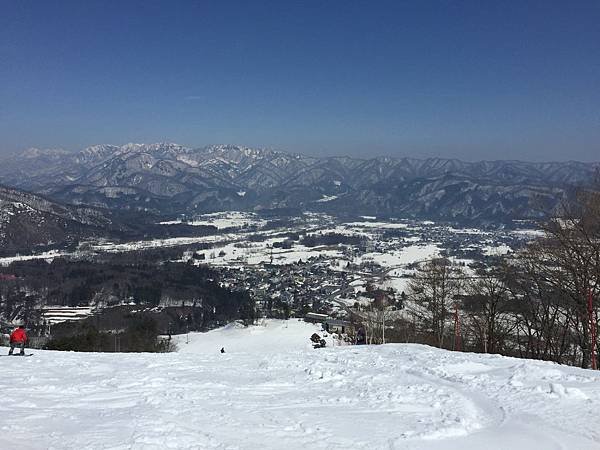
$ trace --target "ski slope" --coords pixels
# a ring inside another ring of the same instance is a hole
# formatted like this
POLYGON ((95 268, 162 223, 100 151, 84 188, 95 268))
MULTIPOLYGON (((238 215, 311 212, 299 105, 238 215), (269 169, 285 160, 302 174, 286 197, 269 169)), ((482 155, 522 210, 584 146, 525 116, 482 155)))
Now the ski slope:
POLYGON ((264 327, 242 328, 232 326, 201 335, 190 335, 177 354, 101 354, 36 351, 32 358, 1 357, 0 448, 41 449, 366 449, 474 450, 489 449, 566 449, 583 450, 600 448, 600 373, 548 363, 495 356, 448 352, 421 345, 347 346, 314 350, 304 345, 315 326, 294 322, 268 321, 264 327), (218 353, 224 345, 226 354, 218 353))
POLYGON ((271 354, 293 350, 312 350, 312 344, 309 338, 315 332, 324 337, 328 346, 339 345, 339 341, 334 342, 331 336, 321 333, 321 324, 312 324, 296 320, 279 320, 259 319, 257 326, 245 327, 239 323, 235 322, 221 328, 204 333, 190 333, 186 335, 174 336, 179 352, 189 354, 212 354, 219 352, 221 348, 225 348, 226 353, 258 353, 271 354))

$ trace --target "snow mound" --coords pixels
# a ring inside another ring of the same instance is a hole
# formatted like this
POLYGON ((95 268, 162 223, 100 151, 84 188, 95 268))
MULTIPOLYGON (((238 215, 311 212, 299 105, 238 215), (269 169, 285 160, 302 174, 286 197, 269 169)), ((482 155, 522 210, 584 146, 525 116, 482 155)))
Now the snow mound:
MULTIPOLYGON (((256 325, 246 327, 238 322, 231 323, 227 326, 204 333, 192 333, 174 336, 179 352, 197 354, 211 354, 219 352, 222 347, 228 353, 258 353, 270 354, 282 352, 313 349, 310 338, 313 333, 317 333, 321 336, 324 336, 321 325, 313 324, 297 320, 289 320, 263 319, 256 325)), ((333 346, 333 340, 329 334, 326 338, 328 346, 333 346)))

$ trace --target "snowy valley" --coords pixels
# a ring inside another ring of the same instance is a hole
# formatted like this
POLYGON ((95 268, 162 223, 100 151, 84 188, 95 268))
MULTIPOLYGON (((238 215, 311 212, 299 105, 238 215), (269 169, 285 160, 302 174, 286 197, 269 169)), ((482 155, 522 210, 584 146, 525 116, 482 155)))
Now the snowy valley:
POLYGON ((600 450, 600 51, 600 0, 566 2, 141 0, 4 1, 0 8, 0 450, 600 450))

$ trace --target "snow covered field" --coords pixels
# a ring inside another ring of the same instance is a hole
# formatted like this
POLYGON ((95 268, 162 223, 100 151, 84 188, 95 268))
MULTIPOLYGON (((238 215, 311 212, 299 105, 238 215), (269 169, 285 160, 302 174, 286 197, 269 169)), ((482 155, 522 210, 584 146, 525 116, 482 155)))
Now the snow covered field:
MULTIPOLYGON (((184 222, 190 225, 212 225, 221 231, 203 236, 161 238, 124 242, 111 242, 104 240, 86 242, 75 251, 53 250, 32 255, 14 255, 0 258, 0 266, 7 266, 13 262, 36 259, 52 260, 57 257, 81 257, 86 255, 92 257, 99 253, 115 253, 206 244, 205 259, 197 263, 215 266, 238 267, 268 263, 279 265, 293 264, 313 257, 327 259, 337 267, 341 264, 373 262, 387 268, 428 259, 449 248, 458 248, 487 256, 503 255, 516 249, 511 246, 540 236, 540 230, 510 230, 494 232, 469 228, 455 228, 426 221, 413 221, 396 219, 378 220, 374 217, 362 216, 362 221, 345 222, 341 219, 322 213, 306 213, 288 220, 284 226, 271 228, 265 226, 271 221, 249 212, 225 211, 199 216, 193 221, 184 222), (309 236, 336 234, 361 238, 368 244, 367 251, 349 257, 353 245, 321 245, 308 247, 296 240, 291 248, 279 245, 288 239, 287 233, 309 236), (384 236, 391 232, 392 236, 384 236)), ((180 218, 160 223, 166 226, 183 223, 180 218)), ((186 261, 185 249, 181 260, 186 261)), ((467 265, 473 260, 465 259, 467 265)), ((189 252, 188 259, 193 255, 189 252)))
POLYGON ((327 449, 572 449, 583 450, 600 448, 600 373, 546 363, 493 356, 447 352, 420 345, 349 346, 312 350, 305 343, 315 326, 292 321, 287 323, 272 321, 263 326, 246 329, 234 326, 204 334, 179 337, 181 352, 169 354, 100 354, 36 351, 32 358, 0 357, 3 373, 0 430, 0 448, 41 449, 327 449), (222 345, 227 353, 218 353, 222 345))
POLYGON ((214 226, 218 229, 225 229, 233 227, 256 226, 260 227, 265 225, 268 221, 257 218, 256 214, 234 211, 206 214, 202 215, 199 219, 183 222, 178 220, 160 222, 161 225, 185 224, 195 226, 205 225, 214 226))

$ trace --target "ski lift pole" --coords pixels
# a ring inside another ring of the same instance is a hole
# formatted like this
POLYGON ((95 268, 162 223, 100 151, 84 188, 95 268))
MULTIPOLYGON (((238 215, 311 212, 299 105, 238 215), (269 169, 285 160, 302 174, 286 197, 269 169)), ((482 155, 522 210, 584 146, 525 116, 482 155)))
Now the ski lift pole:
POLYGON ((460 318, 458 312, 458 307, 456 303, 454 306, 455 311, 454 312, 455 330, 455 334, 454 349, 457 351, 461 351, 460 327, 460 318))
POLYGON ((591 370, 597 370, 596 345, 596 330, 597 326, 594 314, 593 302, 592 289, 590 288, 588 292, 588 308, 590 327, 590 344, 591 370))
POLYGON ((382 344, 386 344, 385 335, 385 309, 383 309, 382 312, 382 344))

